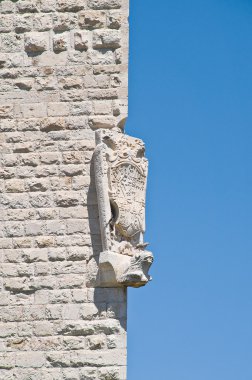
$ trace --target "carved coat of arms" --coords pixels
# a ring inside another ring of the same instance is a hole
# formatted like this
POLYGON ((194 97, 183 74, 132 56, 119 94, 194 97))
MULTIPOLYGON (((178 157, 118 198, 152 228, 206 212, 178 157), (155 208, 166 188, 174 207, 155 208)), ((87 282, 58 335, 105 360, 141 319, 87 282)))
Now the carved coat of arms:
MULTIPOLYGON (((96 147, 94 155, 95 159, 95 175, 98 200, 99 213, 103 250, 101 254, 100 262, 105 267, 110 265, 114 269, 116 281, 119 285, 134 286, 141 286, 148 282, 150 278, 147 273, 150 266, 153 260, 153 256, 149 251, 145 251, 146 244, 142 241, 145 230, 145 209, 146 187, 148 168, 148 162, 144 155, 145 149, 143 142, 139 139, 134 138, 126 135, 119 130, 107 130, 101 129, 96 132, 96 147)), ((111 282, 111 287, 113 282, 108 279, 103 281, 105 285, 111 282)))

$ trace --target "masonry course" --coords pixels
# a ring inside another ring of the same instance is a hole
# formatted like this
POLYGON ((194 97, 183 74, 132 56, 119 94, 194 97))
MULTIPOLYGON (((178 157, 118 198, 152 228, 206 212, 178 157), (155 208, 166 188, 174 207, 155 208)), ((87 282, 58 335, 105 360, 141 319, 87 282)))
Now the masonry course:
POLYGON ((123 124, 127 116, 128 28, 128 0, 1 0, 0 5, 0 351, 0 380, 126 380, 126 316, 127 294, 124 288, 95 288, 95 272, 97 268, 97 257, 101 249, 101 242, 92 158, 95 145, 95 131, 99 128, 112 128, 123 124))

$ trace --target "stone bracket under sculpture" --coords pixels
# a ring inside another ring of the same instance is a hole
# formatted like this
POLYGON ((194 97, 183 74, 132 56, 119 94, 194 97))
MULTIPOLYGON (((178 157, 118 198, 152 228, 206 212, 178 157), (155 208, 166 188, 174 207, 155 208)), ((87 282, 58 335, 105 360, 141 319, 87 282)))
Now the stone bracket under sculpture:
POLYGON ((145 230, 145 205, 148 162, 144 155, 145 151, 144 143, 140 140, 124 134, 120 128, 110 130, 102 129, 96 131, 96 146, 94 154, 95 177, 98 202, 100 224, 103 252, 100 253, 97 286, 108 287, 128 286, 137 287, 144 286, 151 278, 147 273, 153 261, 153 254, 145 249, 148 244, 144 243, 143 238, 145 230))

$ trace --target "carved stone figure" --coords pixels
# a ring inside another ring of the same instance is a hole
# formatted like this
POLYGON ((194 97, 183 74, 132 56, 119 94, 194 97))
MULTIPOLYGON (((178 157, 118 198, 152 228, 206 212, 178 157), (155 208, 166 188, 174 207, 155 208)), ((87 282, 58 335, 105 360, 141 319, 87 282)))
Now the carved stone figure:
POLYGON ((100 255, 99 264, 99 275, 98 282, 100 286, 128 286, 139 287, 145 285, 150 279, 148 272, 149 268, 153 261, 153 254, 145 249, 148 244, 144 243, 143 238, 145 230, 145 207, 146 187, 148 168, 148 162, 144 155, 145 151, 144 143, 140 140, 124 134, 118 127, 111 130, 101 129, 96 132, 96 148, 94 154, 96 188, 98 198, 99 216, 103 250, 100 255))

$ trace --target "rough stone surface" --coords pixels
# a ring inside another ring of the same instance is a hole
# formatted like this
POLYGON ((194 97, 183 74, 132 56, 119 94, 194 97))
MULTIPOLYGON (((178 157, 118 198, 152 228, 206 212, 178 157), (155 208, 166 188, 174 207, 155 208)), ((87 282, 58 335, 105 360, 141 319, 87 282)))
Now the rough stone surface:
POLYGON ((96 148, 94 154, 95 176, 97 194, 102 245, 103 250, 100 254, 97 280, 97 284, 104 287, 125 286, 141 287, 147 284, 150 279, 148 271, 153 261, 153 256, 151 252, 145 250, 148 244, 144 243, 145 223, 145 205, 148 165, 148 161, 145 156, 145 147, 143 141, 126 135, 120 128, 114 128, 107 130, 103 128, 96 131, 96 148))
POLYGON ((127 116, 128 14, 128 0, 1 0, 0 6, 0 280, 0 379, 9 380, 126 380, 126 290, 122 288, 95 288, 96 274, 102 248, 94 174, 93 154, 95 147, 95 129, 121 126, 127 116))

